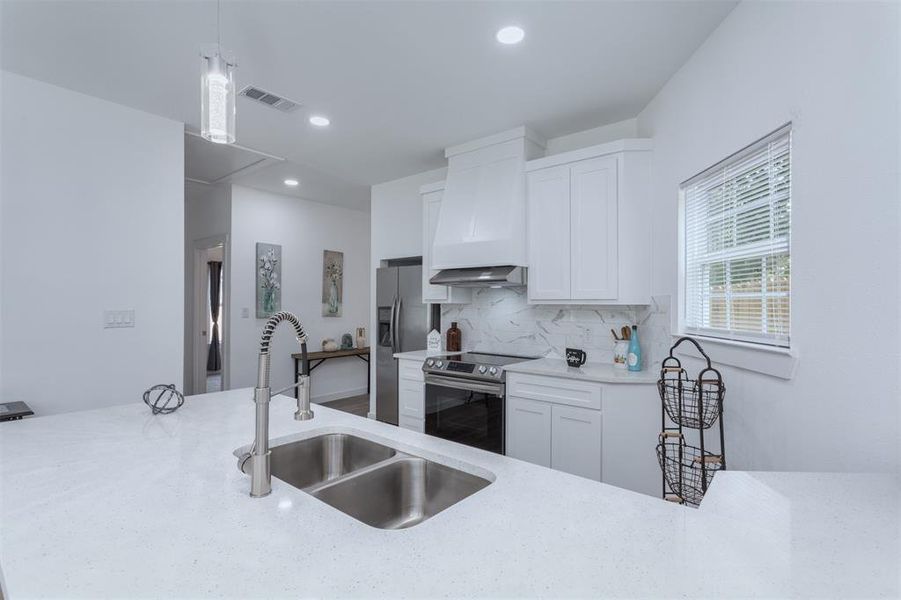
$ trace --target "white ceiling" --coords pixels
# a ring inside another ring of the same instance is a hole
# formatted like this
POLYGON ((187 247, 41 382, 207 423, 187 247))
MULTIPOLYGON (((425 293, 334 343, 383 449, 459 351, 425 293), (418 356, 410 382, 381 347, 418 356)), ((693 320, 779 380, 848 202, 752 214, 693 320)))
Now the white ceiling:
MULTIPOLYGON (((735 5, 732 1, 542 1, 520 2, 411 1, 228 1, 222 1, 222 44, 238 57, 237 85, 253 84, 304 103, 297 112, 284 114, 243 98, 238 99, 237 142, 286 159, 245 175, 268 184, 279 183, 289 171, 309 169, 306 180, 337 178, 354 193, 362 187, 444 165, 442 148, 526 123, 549 138, 635 116, 735 5), (514 22, 526 30, 526 40, 518 46, 500 46, 493 37, 498 27, 514 22), (306 119, 313 112, 329 115, 333 125, 324 129, 313 128, 306 119)), ((216 38, 215 1, 35 1, 3 0, 0 4, 0 63, 4 69, 185 122, 190 130, 199 130, 199 49, 216 38)))
POLYGON ((208 142, 196 134, 186 133, 185 138, 185 178, 192 183, 212 185, 224 183, 230 183, 252 187, 272 192, 345 207, 357 210, 368 211, 370 204, 369 187, 351 182, 322 172, 314 168, 284 160, 283 158, 240 145, 221 145, 208 142), (286 179, 298 180, 300 185, 293 187, 283 184, 286 179))

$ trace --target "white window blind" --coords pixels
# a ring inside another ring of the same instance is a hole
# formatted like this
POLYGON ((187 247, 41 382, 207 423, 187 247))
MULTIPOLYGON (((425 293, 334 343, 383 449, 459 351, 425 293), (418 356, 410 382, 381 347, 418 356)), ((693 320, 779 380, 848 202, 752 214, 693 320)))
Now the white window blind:
POLYGON ((686 333, 747 342, 788 347, 790 338, 790 298, 791 128, 787 125, 682 184, 683 218, 683 328, 686 333))

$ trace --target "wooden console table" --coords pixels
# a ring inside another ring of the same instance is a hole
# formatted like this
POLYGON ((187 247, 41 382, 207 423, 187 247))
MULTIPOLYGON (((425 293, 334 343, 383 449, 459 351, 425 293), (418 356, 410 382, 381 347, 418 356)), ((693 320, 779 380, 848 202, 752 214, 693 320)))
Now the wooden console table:
MULTIPOLYGON (((367 364, 367 394, 370 390, 371 369, 370 364, 370 347, 328 351, 308 352, 309 370, 310 374, 317 367, 327 360, 336 358, 357 357, 367 364)), ((300 370, 300 365, 302 358, 302 353, 293 353, 292 357, 294 361, 294 383, 297 384, 299 380, 300 370)), ((299 395, 299 390, 295 387, 295 398, 299 395)))

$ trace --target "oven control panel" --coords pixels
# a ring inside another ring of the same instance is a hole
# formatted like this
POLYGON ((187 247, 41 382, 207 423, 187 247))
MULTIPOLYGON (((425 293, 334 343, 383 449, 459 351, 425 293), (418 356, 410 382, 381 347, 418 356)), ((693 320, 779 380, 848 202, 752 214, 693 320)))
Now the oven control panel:
POLYGON ((500 380, 502 376, 502 370, 495 366, 471 363, 449 360, 442 358, 430 358, 425 361, 422 369, 424 372, 454 374, 460 374, 466 376, 472 376, 492 380, 500 380))

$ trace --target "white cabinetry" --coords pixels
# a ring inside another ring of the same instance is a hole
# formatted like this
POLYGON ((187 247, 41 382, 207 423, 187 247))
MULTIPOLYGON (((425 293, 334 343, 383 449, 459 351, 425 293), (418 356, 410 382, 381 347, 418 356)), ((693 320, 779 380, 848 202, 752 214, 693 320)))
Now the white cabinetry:
POLYGON ((551 405, 522 398, 508 396, 506 408, 506 455, 539 465, 551 467, 551 405))
POLYGON ((528 230, 529 252, 528 293, 530 300, 552 300, 570 297, 570 247, 567 241, 570 237, 570 170, 568 165, 544 169, 530 174, 528 180, 529 191, 528 200, 528 230), (557 240, 557 244, 550 241, 557 240))
POLYGON ((571 298, 580 300, 587 299, 617 300, 618 296, 618 228, 617 157, 603 157, 574 163, 570 170, 570 244, 571 298))
POLYGON ((425 389, 424 378, 421 369, 421 360, 398 359, 398 412, 399 416, 398 425, 403 428, 423 432, 425 411, 424 403, 425 389))
POLYGON ((558 405, 553 405, 551 413, 551 468, 596 480, 602 482, 602 450, 601 446, 602 434, 602 415, 601 411, 558 405))
POLYGON ((527 223, 529 254, 529 301, 535 303, 650 304, 650 219, 649 202, 650 148, 648 140, 623 140, 527 162, 527 223))
POLYGON ((423 241, 422 258, 423 262, 422 275, 422 298, 424 303, 467 303, 471 301, 471 290, 467 289, 441 285, 434 285, 429 283, 429 279, 439 271, 432 268, 433 243, 437 227, 444 190, 444 182, 426 185, 420 188, 423 204, 423 241))
POLYGON ((508 377, 506 435, 507 443, 506 452, 508 456, 600 481, 602 480, 601 437, 601 386, 592 383, 509 372, 508 377))
POLYGON ((659 407, 654 386, 646 384, 607 384, 519 373, 508 373, 506 408, 506 455, 518 459, 651 495, 659 494, 660 474, 656 460, 655 449, 660 422, 659 407))

